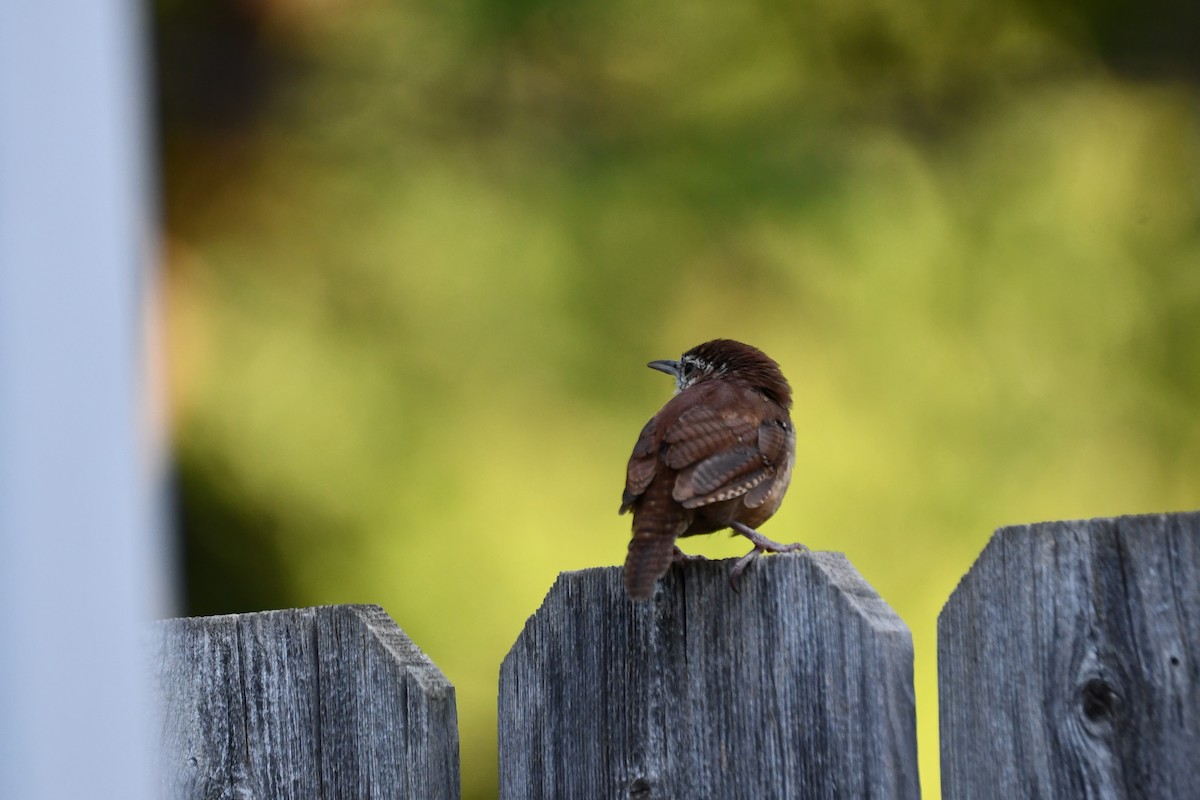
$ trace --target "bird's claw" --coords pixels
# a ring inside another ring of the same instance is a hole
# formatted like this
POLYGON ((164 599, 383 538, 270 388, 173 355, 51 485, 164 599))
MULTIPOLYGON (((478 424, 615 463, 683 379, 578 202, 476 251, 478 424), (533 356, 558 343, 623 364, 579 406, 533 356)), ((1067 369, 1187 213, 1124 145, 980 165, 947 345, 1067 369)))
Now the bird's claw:
POLYGON ((706 561, 710 560, 702 555, 695 555, 686 553, 677 546, 675 546, 672 559, 672 563, 684 563, 706 561))
POLYGON ((803 551, 807 552, 809 548, 801 543, 782 544, 766 538, 753 529, 741 523, 734 523, 731 527, 738 533, 744 536, 754 544, 754 548, 735 563, 730 574, 730 585, 735 593, 740 593, 738 586, 738 580, 741 575, 760 554, 765 552, 780 553, 803 551))
POLYGON ((729 581, 731 589, 736 593, 740 594, 740 590, 738 586, 738 581, 741 575, 751 562, 756 559, 762 551, 758 546, 737 561, 730 572, 729 581))

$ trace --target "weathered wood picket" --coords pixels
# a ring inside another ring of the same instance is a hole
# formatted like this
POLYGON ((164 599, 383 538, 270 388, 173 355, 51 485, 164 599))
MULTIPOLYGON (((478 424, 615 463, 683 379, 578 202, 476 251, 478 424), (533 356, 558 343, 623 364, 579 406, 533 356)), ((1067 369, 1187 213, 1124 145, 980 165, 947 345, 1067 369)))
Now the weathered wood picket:
POLYGON ((939 686, 943 794, 948 798, 1032 797, 1083 798, 1200 798, 1200 513, 1049 523, 1000 529, 947 603, 939 619, 939 686))
POLYGON ((619 567, 563 574, 520 636, 501 667, 499 695, 500 797, 505 800, 576 797, 619 798, 719 798, 757 800, 767 797, 918 797, 911 637, 905 625, 839 553, 815 553, 764 558, 736 595, 730 590, 725 563, 693 562, 671 572, 650 602, 633 604, 625 596, 619 567))
MULTIPOLYGON (((840 554, 814 553, 761 558, 736 595, 729 590, 723 563, 695 563, 673 570, 649 602, 633 605, 624 596, 617 567, 562 574, 499 669, 500 798, 918 798, 911 642, 907 628, 840 554)), ((1200 764, 1200 512, 1020 526, 1000 530, 951 596, 938 622, 943 797, 949 798, 1195 797, 1200 764)), ((344 606, 169 621, 155 627, 153 667, 162 694, 163 798, 455 798, 460 794, 453 687, 378 607, 344 606)))
POLYGON ((163 747, 159 796, 163 798, 294 798, 298 800, 393 798, 457 798, 459 794, 458 738, 453 686, 378 606, 334 606, 164 621, 155 625, 152 663, 163 702, 160 708, 163 747))

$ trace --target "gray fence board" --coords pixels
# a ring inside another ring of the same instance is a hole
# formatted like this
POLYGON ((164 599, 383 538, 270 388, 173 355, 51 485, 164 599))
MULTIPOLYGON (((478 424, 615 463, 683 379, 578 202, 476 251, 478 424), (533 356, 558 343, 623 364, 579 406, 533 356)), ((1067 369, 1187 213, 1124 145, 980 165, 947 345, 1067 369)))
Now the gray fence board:
POLYGON ((562 574, 502 664, 499 702, 501 798, 507 800, 546 798, 722 798, 720 799, 918 797, 911 639, 908 629, 839 553, 813 553, 763 557, 743 578, 737 595, 727 583, 728 563, 692 563, 672 570, 651 601, 635 604, 626 599, 618 567, 562 574))
POLYGON ((1200 796, 1200 512, 1019 526, 999 530, 946 604, 938 621, 942 786, 945 798, 1039 797, 1044 798, 1176 798, 1200 796))
POLYGON ((175 800, 219 798, 285 798, 366 800, 370 798, 411 798, 418 800, 459 797, 458 741, 453 687, 378 606, 333 606, 204 618, 168 620, 154 626, 153 667, 159 692, 163 754, 160 795, 175 800))

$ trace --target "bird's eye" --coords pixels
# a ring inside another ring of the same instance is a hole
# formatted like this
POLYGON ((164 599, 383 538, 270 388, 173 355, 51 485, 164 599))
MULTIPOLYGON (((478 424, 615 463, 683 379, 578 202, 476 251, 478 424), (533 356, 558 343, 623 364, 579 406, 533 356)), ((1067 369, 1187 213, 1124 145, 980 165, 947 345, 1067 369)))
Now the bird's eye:
POLYGON ((690 361, 684 361, 681 366, 682 376, 686 379, 693 377, 697 370, 695 363, 690 361))

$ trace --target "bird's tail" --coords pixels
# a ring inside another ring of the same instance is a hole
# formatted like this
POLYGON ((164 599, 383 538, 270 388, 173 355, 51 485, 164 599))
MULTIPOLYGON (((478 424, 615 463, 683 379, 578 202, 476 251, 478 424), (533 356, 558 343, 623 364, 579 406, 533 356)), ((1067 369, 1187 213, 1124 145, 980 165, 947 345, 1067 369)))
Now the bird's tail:
POLYGON ((688 527, 690 512, 671 500, 669 484, 664 486, 651 485, 634 511, 633 532, 625 564, 624 579, 627 595, 634 600, 644 600, 650 596, 658 579, 666 573, 673 560, 675 538, 688 527))

